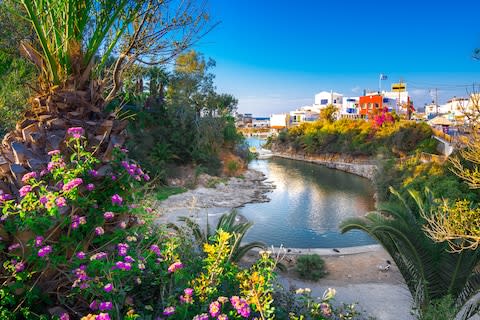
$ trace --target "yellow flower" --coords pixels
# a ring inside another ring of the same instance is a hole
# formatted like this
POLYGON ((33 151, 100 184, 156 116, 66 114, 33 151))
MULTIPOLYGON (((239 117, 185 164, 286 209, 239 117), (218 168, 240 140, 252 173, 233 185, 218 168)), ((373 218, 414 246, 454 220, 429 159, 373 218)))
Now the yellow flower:
POLYGON ((81 318, 81 320, 94 320, 96 319, 96 315, 92 314, 88 314, 88 315, 81 318))

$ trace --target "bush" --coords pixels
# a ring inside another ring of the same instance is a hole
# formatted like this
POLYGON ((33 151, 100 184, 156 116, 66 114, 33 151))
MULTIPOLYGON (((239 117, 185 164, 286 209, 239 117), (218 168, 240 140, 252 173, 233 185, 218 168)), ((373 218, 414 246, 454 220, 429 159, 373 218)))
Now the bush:
POLYGON ((321 120, 311 123, 303 123, 286 131, 280 132, 277 138, 271 139, 268 144, 269 148, 273 145, 286 148, 290 147, 298 151, 302 150, 307 153, 311 154, 334 153, 345 154, 355 156, 375 156, 396 157, 419 152, 435 152, 435 142, 430 138, 432 134, 431 128, 426 123, 402 122, 385 122, 380 126, 364 120, 341 119, 334 122, 321 120))
POLYGON ((238 161, 234 160, 229 160, 226 165, 226 168, 229 175, 232 176, 236 175, 237 172, 240 168, 241 170, 241 165, 238 161))
POLYGON ((326 273, 324 270, 324 261, 317 253, 312 255, 302 255, 298 257, 296 265, 296 270, 301 278, 309 280, 313 280, 316 281, 323 277, 326 273))
POLYGON ((456 314, 459 309, 455 307, 454 300, 450 294, 442 298, 432 301, 420 315, 419 320, 448 320, 455 319, 456 314))

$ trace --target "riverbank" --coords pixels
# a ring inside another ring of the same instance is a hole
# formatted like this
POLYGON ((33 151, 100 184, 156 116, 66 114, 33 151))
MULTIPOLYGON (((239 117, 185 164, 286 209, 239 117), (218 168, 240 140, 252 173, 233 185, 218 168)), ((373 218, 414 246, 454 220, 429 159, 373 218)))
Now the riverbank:
POLYGON ((255 203, 268 202, 269 199, 267 195, 275 186, 266 181, 266 177, 263 173, 256 170, 249 169, 244 172, 241 178, 234 177, 212 183, 210 179, 199 179, 204 181, 196 188, 183 193, 171 196, 167 199, 156 204, 158 214, 156 221, 159 223, 178 223, 178 218, 182 216, 186 216, 194 220, 202 227, 206 227, 207 222, 211 225, 215 225, 219 216, 230 211, 235 208, 242 206, 248 203, 255 203))
POLYGON ((350 173, 363 177, 373 181, 378 170, 378 166, 374 160, 358 159, 354 157, 347 157, 330 154, 320 155, 313 155, 299 154, 288 152, 273 151, 272 156, 307 162, 314 163, 338 170, 350 173))

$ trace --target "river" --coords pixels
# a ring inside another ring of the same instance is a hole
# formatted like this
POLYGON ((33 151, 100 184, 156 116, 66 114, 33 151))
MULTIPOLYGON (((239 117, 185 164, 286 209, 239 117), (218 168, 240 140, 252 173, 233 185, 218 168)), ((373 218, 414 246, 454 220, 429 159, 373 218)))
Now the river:
MULTIPOLYGON (((345 234, 340 234, 338 226, 345 218, 361 216, 374 209, 374 188, 369 180, 351 174, 310 163, 280 158, 273 158, 266 160, 255 160, 250 163, 249 167, 263 172, 266 176, 276 187, 268 196, 272 200, 268 202, 248 204, 239 209, 239 213, 255 223, 245 236, 244 241, 261 241, 268 245, 283 246, 293 248, 337 248, 372 244, 377 243, 365 233, 357 230, 351 231, 345 234)), ((250 145, 258 146, 258 139, 249 139, 250 145)))

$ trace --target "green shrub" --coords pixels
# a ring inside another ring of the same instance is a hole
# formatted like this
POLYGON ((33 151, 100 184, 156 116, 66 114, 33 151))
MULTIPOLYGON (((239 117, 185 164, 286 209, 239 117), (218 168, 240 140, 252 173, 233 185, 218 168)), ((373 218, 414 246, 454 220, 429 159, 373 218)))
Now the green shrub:
POLYGON ((302 255, 298 257, 296 265, 296 270, 301 278, 309 280, 313 280, 316 281, 323 277, 326 273, 324 269, 324 260, 320 256, 316 254, 310 255, 302 255))
POLYGON ((455 307, 454 300, 450 294, 444 297, 433 301, 424 309, 418 320, 450 320, 455 318, 458 308, 455 307))
POLYGON ((235 175, 236 172, 241 168, 241 164, 238 161, 234 160, 229 160, 226 165, 226 168, 229 175, 231 176, 235 175))

